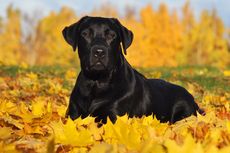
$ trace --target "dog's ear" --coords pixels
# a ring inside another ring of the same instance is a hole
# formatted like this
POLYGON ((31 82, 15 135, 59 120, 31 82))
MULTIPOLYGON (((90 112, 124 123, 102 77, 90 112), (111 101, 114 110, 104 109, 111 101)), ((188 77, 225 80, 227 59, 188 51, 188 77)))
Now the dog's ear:
POLYGON ((67 43, 72 46, 73 50, 75 51, 78 45, 79 30, 80 28, 81 23, 87 19, 88 18, 90 17, 86 16, 82 18, 77 22, 69 26, 65 27, 62 31, 63 36, 67 43))
POLYGON ((125 55, 127 54, 126 50, 131 44, 133 40, 133 35, 132 31, 129 30, 119 22, 119 20, 115 18, 112 18, 113 22, 115 22, 115 25, 117 25, 119 29, 119 34, 120 40, 122 44, 124 53, 125 55))

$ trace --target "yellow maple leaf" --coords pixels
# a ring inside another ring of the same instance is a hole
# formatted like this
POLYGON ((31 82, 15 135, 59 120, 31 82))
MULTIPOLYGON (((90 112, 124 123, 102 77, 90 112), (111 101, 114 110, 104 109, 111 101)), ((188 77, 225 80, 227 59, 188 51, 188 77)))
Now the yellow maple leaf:
POLYGON ((47 83, 49 87, 48 88, 48 93, 51 94, 58 94, 64 91, 66 89, 63 89, 63 87, 61 83, 57 81, 51 80, 46 80, 46 84, 47 83))
POLYGON ((10 137, 12 132, 12 129, 8 127, 1 127, 0 130, 0 139, 2 140, 6 139, 10 137))
POLYGON ((60 116, 64 117, 66 113, 66 106, 62 105, 58 106, 57 105, 53 107, 56 109, 56 110, 59 116, 60 116))
MULTIPOLYGON (((95 118, 89 116, 83 119, 81 118, 77 118, 74 122, 78 125, 76 126, 88 125, 92 123, 94 124, 94 120, 95 118)), ((96 124, 95 123, 95 125, 96 125, 96 124)))
MULTIPOLYGON (((140 139, 141 137, 140 132, 139 134, 136 128, 138 127, 131 125, 133 124, 128 124, 127 119, 128 118, 124 116, 117 119, 117 120, 113 127, 112 125, 110 128, 113 130, 113 134, 117 137, 114 138, 117 139, 119 143, 126 145, 128 149, 135 149, 139 148, 141 140, 140 139)), ((106 130, 105 132, 107 132, 106 130)))
POLYGON ((3 116, 2 119, 7 123, 11 125, 13 125, 19 129, 23 129, 24 125, 23 124, 19 122, 19 120, 13 118, 9 115, 7 114, 3 116))
POLYGON ((64 123, 63 125, 62 121, 56 122, 52 122, 51 125, 54 131, 55 139, 56 142, 58 143, 75 146, 87 146, 93 143, 92 137, 90 133, 87 129, 81 130, 82 131, 77 130, 76 125, 69 117, 65 125, 64 123))
POLYGON ((37 117, 41 117, 45 112, 44 106, 45 108, 44 103, 45 102, 37 101, 33 101, 32 104, 32 111, 33 115, 37 117))
POLYGON ((35 98, 32 102, 31 107, 32 113, 34 116, 34 118, 37 118, 43 116, 48 113, 52 113, 52 104, 49 100, 49 102, 45 102, 47 101, 46 97, 43 97, 42 96, 35 98))
POLYGON ((140 148, 140 152, 143 153, 165 153, 165 151, 163 145, 161 145, 152 139, 150 139, 150 140, 142 142, 142 144, 140 148))
POLYGON ((209 122, 213 122, 216 117, 215 112, 213 111, 207 111, 205 116, 198 113, 197 114, 197 120, 200 121, 207 123, 209 122))
POLYGON ((32 113, 28 110, 28 108, 24 102, 22 100, 20 103, 19 101, 19 106, 16 108, 18 108, 14 113, 14 115, 18 116, 22 118, 24 122, 29 123, 31 123, 34 117, 32 113))
POLYGON ((0 103, 0 115, 7 112, 8 113, 14 113, 17 109, 17 108, 16 104, 10 101, 4 100, 3 99, 0 103))
POLYGON ((166 146, 168 153, 204 153, 203 149, 200 143, 198 141, 197 144, 190 134, 188 134, 185 139, 183 144, 182 145, 178 145, 174 140, 167 139, 164 144, 166 146))
POLYGON ((18 151, 15 149, 15 144, 10 143, 12 144, 6 144, 2 141, 0 141, 0 152, 3 153, 22 153, 18 151))

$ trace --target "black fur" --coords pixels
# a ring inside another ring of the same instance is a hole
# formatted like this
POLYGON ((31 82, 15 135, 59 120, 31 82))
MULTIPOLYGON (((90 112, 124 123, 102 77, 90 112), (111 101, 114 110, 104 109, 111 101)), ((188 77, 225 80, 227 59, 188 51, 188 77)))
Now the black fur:
POLYGON ((132 32, 125 27, 116 19, 112 18, 90 17, 86 16, 76 23, 73 24, 63 30, 63 35, 66 41, 72 46, 75 51, 78 46, 78 52, 81 64, 81 71, 78 77, 70 98, 68 109, 66 115, 71 117, 73 119, 80 117, 84 118, 90 115, 96 117, 95 121, 105 123, 107 122, 107 118, 108 116, 113 123, 116 121, 117 115, 121 116, 127 113, 129 117, 140 117, 144 115, 149 115, 154 114, 162 122, 168 122, 173 123, 191 115, 196 115, 196 111, 203 113, 195 102, 193 96, 184 88, 159 79, 148 79, 131 67, 122 53, 122 47, 125 54, 128 47, 131 45, 133 38, 132 32))

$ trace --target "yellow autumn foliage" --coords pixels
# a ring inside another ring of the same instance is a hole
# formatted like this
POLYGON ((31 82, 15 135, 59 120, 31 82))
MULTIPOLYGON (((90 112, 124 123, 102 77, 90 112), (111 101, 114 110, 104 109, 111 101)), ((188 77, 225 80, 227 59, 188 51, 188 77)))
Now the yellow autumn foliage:
POLYGON ((72 50, 66 44, 65 39, 64 41, 62 34, 63 27, 71 24, 77 20, 75 16, 73 11, 67 8, 63 7, 61 11, 59 13, 55 13, 53 12, 48 16, 39 21, 37 31, 38 35, 37 36, 37 42, 39 47, 37 50, 37 56, 40 57, 44 57, 42 58, 37 58, 36 62, 34 63, 41 64, 51 65, 54 64, 58 64, 62 65, 75 64, 77 65, 77 56, 73 54, 72 50))
MULTIPOLYGON (((105 8, 92 11, 89 15, 111 17, 118 17, 123 24, 133 31, 134 35, 134 42, 128 50, 127 58, 131 64, 137 67, 169 66, 188 65, 210 65, 224 68, 230 64, 229 41, 226 36, 228 35, 228 27, 225 27, 221 19, 218 15, 215 9, 209 11, 203 10, 198 19, 195 19, 193 10, 187 1, 181 10, 182 14, 179 18, 177 11, 169 11, 167 5, 162 3, 157 9, 153 9, 151 5, 146 6, 140 10, 138 17, 134 16, 131 9, 127 9, 127 13, 125 17, 119 18, 117 11, 109 5, 101 6, 105 8)), ((75 15, 73 10, 67 7, 63 7, 59 12, 52 12, 47 16, 39 20, 33 33, 26 37, 21 34, 23 26, 21 26, 22 21, 21 16, 19 11, 9 7, 7 12, 8 16, 6 21, 1 23, 0 30, 0 64, 7 65, 14 65, 19 64, 23 66, 30 65, 79 65, 77 54, 73 52, 71 47, 66 43, 62 36, 62 28, 75 22, 81 17, 75 15)))
MULTIPOLYGON (((89 152, 97 152, 104 153, 108 152, 115 153, 119 152, 164 153, 179 153, 183 152, 194 153, 203 153, 210 152, 221 153, 230 152, 230 108, 229 101, 230 97, 229 88, 224 89, 219 86, 212 90, 205 89, 204 85, 198 84, 191 82, 191 76, 201 76, 203 80, 208 80, 210 76, 218 78, 218 84, 227 84, 230 77, 221 71, 210 74, 209 69, 205 68, 201 69, 193 69, 189 68, 179 72, 184 76, 182 79, 187 84, 186 88, 192 92, 197 102, 201 108, 205 109, 206 115, 191 116, 174 124, 162 123, 152 116, 144 116, 140 118, 130 118, 126 115, 119 117, 114 125, 108 118, 108 123, 100 127, 94 122, 95 118, 89 117, 83 119, 79 118, 73 121, 69 118, 65 118, 65 112, 67 108, 70 93, 76 78, 77 71, 72 68, 67 69, 63 68, 61 72, 45 68, 42 72, 37 72, 37 66, 32 72, 30 67, 27 69, 19 68, 16 74, 12 75, 9 70, 0 70, 0 152, 55 152, 59 153, 63 152, 67 152, 71 153, 80 152, 84 153, 89 152)), ((148 77, 156 76, 160 77, 165 75, 163 71, 150 71, 148 77)), ((170 70, 175 74, 171 76, 177 78, 175 70, 170 70)))
POLYGON ((7 10, 7 19, 5 25, 4 23, 2 27, 0 27, 0 64, 15 65, 19 63, 20 63, 21 57, 21 55, 23 55, 21 48, 21 36, 22 38, 21 31, 21 25, 20 14, 19 10, 14 10, 11 5, 7 10))

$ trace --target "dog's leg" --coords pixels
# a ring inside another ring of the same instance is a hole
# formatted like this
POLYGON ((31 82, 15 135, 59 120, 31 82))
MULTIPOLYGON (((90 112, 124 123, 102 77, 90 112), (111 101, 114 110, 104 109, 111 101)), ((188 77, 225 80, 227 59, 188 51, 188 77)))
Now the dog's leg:
POLYGON ((173 106, 171 113, 171 116, 170 123, 175 123, 175 122, 187 117, 191 115, 196 115, 196 111, 194 107, 190 105, 189 104, 187 101, 183 100, 178 100, 180 101, 176 101, 176 102, 173 106))
POLYGON ((74 101, 70 100, 68 108, 66 112, 66 116, 65 114, 66 117, 71 116, 69 117, 73 120, 79 117, 81 116, 79 115, 81 115, 79 110, 77 108, 76 103, 75 105, 74 101))
POLYGON ((117 119, 116 115, 115 114, 111 114, 110 116, 109 114, 109 118, 114 125, 117 119))
POLYGON ((80 93, 78 88, 76 88, 76 85, 75 87, 71 94, 68 108, 66 112, 66 117, 71 116, 69 117, 73 120, 81 116, 83 118, 87 117, 89 115, 88 112, 88 104, 87 100, 82 97, 80 93))

